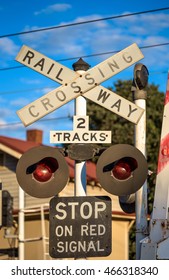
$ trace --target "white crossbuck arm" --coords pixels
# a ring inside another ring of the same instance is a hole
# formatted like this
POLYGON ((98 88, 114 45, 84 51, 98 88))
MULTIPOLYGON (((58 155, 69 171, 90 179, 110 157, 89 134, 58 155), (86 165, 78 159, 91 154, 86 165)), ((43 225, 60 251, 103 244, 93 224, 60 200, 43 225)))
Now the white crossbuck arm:
POLYGON ((38 99, 17 111, 17 113, 24 125, 27 126, 36 121, 72 100, 82 95, 98 104, 136 124, 144 112, 144 110, 133 103, 121 97, 115 93, 98 85, 106 80, 132 65, 144 57, 137 45, 135 43, 126 48, 90 69, 82 75, 80 75, 72 70, 53 60, 26 46, 22 47, 16 58, 17 61, 25 65, 59 83, 63 85, 49 92, 38 99))

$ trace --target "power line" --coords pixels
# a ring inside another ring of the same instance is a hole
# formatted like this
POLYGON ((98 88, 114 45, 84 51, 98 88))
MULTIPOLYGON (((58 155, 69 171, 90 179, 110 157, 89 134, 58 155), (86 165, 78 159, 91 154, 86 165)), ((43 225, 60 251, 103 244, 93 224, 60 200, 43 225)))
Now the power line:
MULTIPOLYGON (((68 119, 72 120, 73 118, 74 117, 69 115, 67 116, 62 117, 48 118, 39 120, 39 122, 58 120, 64 119, 68 119)), ((0 124, 0 129, 4 127, 6 127, 16 125, 24 125, 20 122, 11 122, 13 123, 0 124)))
POLYGON ((27 89, 23 89, 8 91, 0 92, 0 94, 11 94, 20 93, 32 91, 43 90, 51 88, 56 88, 56 86, 48 86, 44 87, 32 88, 27 89))
POLYGON ((10 37, 15 36, 28 34, 38 32, 47 31, 56 29, 63 28, 80 25, 85 24, 87 24, 101 21, 110 20, 126 17, 138 15, 142 14, 151 13, 162 11, 169 10, 169 7, 164 7, 166 8, 162 8, 156 9, 143 11, 131 13, 120 15, 108 17, 95 19, 91 20, 78 22, 74 23, 60 25, 58 26, 54 26, 45 28, 35 29, 33 30, 20 32, 7 34, 3 35, 0 36, 0 38, 10 37))
MULTIPOLYGON (((1 92, 0 90, 0 95, 11 94, 23 93, 26 92, 43 90, 44 91, 46 89, 53 88, 53 89, 57 87, 55 86, 48 85, 50 86, 41 87, 31 88, 25 89, 21 89, 9 91, 3 91, 1 92)), ((168 73, 168 68, 167 70, 155 71, 149 71, 149 74, 153 75, 166 74, 168 73)))
MULTIPOLYGON (((81 59, 82 58, 86 58, 99 56, 111 54, 119 52, 119 50, 117 51, 111 51, 99 53, 88 55, 81 56, 81 59)), ((169 42, 167 42, 165 43, 156 44, 145 46, 139 47, 140 49, 144 49, 163 46, 169 45, 169 42)), ((17 66, 2 68, 0 68, 0 71, 14 70, 15 69, 24 68, 27 66, 22 65, 21 66, 17 66)), ((78 56, 79 57, 74 57, 62 59, 58 59, 57 62, 61 62, 71 60, 79 59, 80 57, 78 56)))

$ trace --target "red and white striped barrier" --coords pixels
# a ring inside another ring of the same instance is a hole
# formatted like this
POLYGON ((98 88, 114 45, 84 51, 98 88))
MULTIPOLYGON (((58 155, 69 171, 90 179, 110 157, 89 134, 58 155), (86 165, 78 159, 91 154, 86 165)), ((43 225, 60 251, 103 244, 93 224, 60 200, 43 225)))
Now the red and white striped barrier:
POLYGON ((168 73, 168 77, 166 94, 164 106, 163 119, 161 133, 160 147, 159 151, 158 164, 156 182, 155 194, 154 203, 153 214, 152 219, 166 219, 168 218, 169 196, 169 75, 168 73))

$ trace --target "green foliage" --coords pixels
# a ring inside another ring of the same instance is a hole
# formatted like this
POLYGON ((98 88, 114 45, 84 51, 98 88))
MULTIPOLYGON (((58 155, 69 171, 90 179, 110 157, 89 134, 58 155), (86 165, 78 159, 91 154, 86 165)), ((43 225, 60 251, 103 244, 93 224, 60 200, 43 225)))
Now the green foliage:
MULTIPOLYGON (((95 129, 102 130, 111 130, 112 132, 112 144, 123 143, 133 144, 134 142, 133 134, 134 130, 134 124, 131 123, 127 121, 123 118, 98 105, 93 102, 88 102, 88 114, 90 118, 90 129, 97 130, 95 129)), ((115 85, 115 89, 109 88, 109 90, 113 90, 114 91, 118 94, 129 100, 133 100, 132 99, 131 89, 132 81, 123 81, 123 83, 120 79, 115 85)))
MULTIPOLYGON (((148 168, 154 173, 148 177, 148 212, 151 213, 153 204, 154 191, 158 158, 158 154, 159 150, 161 129, 164 104, 164 99, 165 95, 157 89, 159 87, 151 83, 146 90, 147 91, 146 112, 146 144, 147 156, 148 168)), ((92 102, 88 102, 88 106, 87 107, 90 118, 90 129, 99 130, 112 130, 112 144, 124 143, 134 145, 134 141, 135 125, 121 117, 96 104, 92 102)), ((132 84, 131 80, 126 81, 118 80, 110 90, 111 90, 122 96, 128 100, 132 101, 133 99, 131 91, 132 84)), ((133 229, 130 234, 130 258, 134 258, 135 254, 135 242, 134 240, 135 236, 135 232, 133 229)))

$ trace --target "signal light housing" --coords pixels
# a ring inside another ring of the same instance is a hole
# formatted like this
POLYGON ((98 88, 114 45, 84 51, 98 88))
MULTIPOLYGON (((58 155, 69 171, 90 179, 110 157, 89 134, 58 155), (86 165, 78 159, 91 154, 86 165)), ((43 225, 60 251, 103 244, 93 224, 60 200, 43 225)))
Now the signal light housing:
POLYGON ((16 176, 19 184, 22 189, 28 194, 34 197, 41 198, 46 198, 51 197, 56 195, 66 186, 69 176, 69 171, 68 166, 63 156, 60 151, 56 148, 49 147, 43 146, 39 146, 41 147, 36 147, 29 150, 22 155, 18 162, 16 170, 16 176))
POLYGON ((123 196, 119 196, 119 203, 122 210, 126 213, 131 214, 135 212, 135 194, 130 194, 132 195, 123 196))
POLYGON ((143 154, 136 148, 130 145, 126 144, 118 144, 110 147, 103 152, 99 158, 97 164, 96 170, 97 178, 102 187, 108 192, 114 195, 121 196, 129 195, 136 192, 144 183, 147 177, 148 171, 147 162, 143 154))
POLYGON ((32 165, 27 168, 26 173, 28 174, 32 173, 32 178, 40 182, 46 182, 50 180, 53 176, 54 172, 58 169, 58 163, 56 159, 52 157, 48 157, 44 158, 35 164, 32 165))

